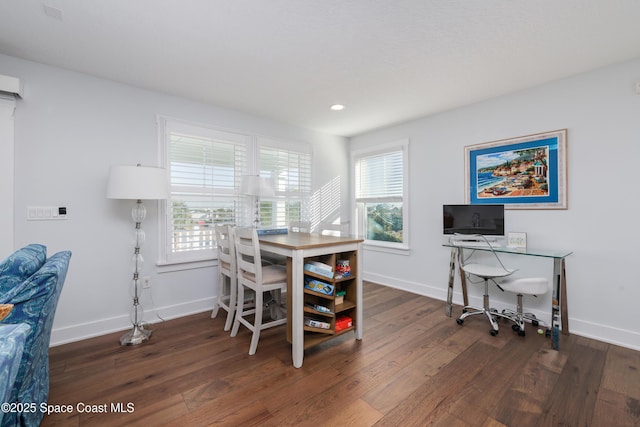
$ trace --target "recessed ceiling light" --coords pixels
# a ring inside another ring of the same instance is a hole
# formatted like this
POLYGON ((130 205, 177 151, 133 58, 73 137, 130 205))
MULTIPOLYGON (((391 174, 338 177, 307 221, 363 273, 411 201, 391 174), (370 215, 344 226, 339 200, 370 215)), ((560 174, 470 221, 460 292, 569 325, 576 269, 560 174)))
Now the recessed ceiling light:
POLYGON ((330 107, 332 109, 330 110, 338 111, 343 110, 345 108, 344 105, 339 104, 335 104, 330 107))

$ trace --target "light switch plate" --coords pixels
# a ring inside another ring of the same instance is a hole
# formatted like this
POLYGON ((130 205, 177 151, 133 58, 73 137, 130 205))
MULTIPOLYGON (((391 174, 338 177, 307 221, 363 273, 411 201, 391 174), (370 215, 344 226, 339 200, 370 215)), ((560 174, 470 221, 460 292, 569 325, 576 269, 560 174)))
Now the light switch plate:
POLYGON ((27 209, 27 220, 31 221, 34 220, 63 220, 67 219, 67 207, 47 206, 28 206, 27 209))

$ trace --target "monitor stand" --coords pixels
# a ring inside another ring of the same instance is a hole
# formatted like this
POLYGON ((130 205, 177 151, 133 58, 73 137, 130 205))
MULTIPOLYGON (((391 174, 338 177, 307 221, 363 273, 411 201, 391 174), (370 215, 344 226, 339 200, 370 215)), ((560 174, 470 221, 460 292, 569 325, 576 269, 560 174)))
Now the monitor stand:
POLYGON ((460 242, 497 242, 497 236, 470 235, 458 234, 459 235, 455 235, 455 239, 460 242))

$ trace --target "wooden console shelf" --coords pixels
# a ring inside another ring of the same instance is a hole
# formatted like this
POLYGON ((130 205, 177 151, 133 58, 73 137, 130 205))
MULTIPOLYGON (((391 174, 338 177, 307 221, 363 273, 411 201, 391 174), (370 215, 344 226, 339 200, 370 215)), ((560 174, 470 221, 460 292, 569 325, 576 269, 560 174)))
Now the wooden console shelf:
POLYGON ((357 259, 361 256, 364 239, 353 236, 333 236, 310 233, 289 233, 283 234, 259 236, 261 251, 286 257, 288 278, 287 297, 287 339, 292 345, 292 358, 293 366, 299 368, 303 365, 304 349, 324 340, 353 331, 355 340, 361 340, 363 335, 363 306, 361 264, 357 259), (318 261, 334 266, 337 259, 349 259, 352 276, 338 279, 328 279, 309 275, 305 276, 304 266, 305 260, 318 261), (312 277, 331 284, 345 291, 344 305, 335 304, 335 294, 328 298, 321 296, 303 293, 305 277, 312 277), (327 320, 332 333, 305 330, 304 316, 327 320), (305 312, 305 301, 323 301, 333 315, 328 317, 305 312), (343 314, 351 318, 352 327, 337 331, 335 329, 336 322, 343 314))
POLYGON ((334 337, 356 329, 357 291, 357 278, 355 273, 357 269, 357 251, 350 251, 305 258, 304 263, 317 261, 333 267, 334 277, 330 278, 312 271, 304 271, 305 280, 310 279, 320 281, 333 287, 331 295, 304 288, 304 317, 313 320, 326 323, 331 326, 327 329, 316 327, 304 324, 304 348, 309 348, 334 337), (336 267, 340 260, 348 261, 351 272, 348 276, 335 277, 336 267), (336 330, 336 320, 343 316, 350 317, 352 325, 343 329, 336 330), (336 303, 336 294, 339 291, 344 291, 343 303, 336 303), (328 312, 314 309, 313 306, 320 306, 326 308, 328 312))

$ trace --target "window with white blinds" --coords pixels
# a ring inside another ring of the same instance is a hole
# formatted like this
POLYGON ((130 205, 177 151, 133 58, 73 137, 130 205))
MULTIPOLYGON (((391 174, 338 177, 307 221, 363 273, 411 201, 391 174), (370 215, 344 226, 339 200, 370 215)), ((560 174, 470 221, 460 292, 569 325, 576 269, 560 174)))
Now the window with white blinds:
POLYGON ((166 167, 170 170, 171 196, 167 202, 165 215, 166 223, 164 241, 164 261, 169 262, 191 261, 209 259, 215 257, 215 239, 212 226, 217 223, 225 223, 238 224, 239 220, 247 211, 246 203, 239 193, 241 176, 249 174, 249 158, 251 146, 251 136, 212 129, 174 121, 162 120, 164 129, 166 167))
POLYGON ((255 213, 255 198, 241 193, 242 176, 259 175, 267 179, 274 189, 274 197, 259 197, 259 223, 261 227, 283 227, 293 220, 304 220, 308 218, 308 202, 311 191, 311 148, 309 144, 284 142, 242 133, 219 130, 174 119, 159 117, 158 122, 165 167, 170 171, 171 183, 171 197, 164 205, 163 214, 161 257, 163 263, 178 263, 213 259, 217 256, 213 226, 216 222, 241 226, 253 224, 255 213))
POLYGON ((407 178, 408 140, 398 142, 365 150, 357 151, 353 153, 355 195, 356 201, 358 228, 358 233, 364 235, 366 243, 379 246, 404 249, 408 248, 407 234, 407 178))
POLYGON ((308 208, 312 185, 311 162, 312 158, 310 145, 303 143, 294 144, 263 138, 258 138, 258 162, 259 174, 271 182, 275 191, 275 197, 267 199, 261 199, 260 208, 260 218, 262 226, 285 227, 292 221, 308 220, 309 216, 308 208))

